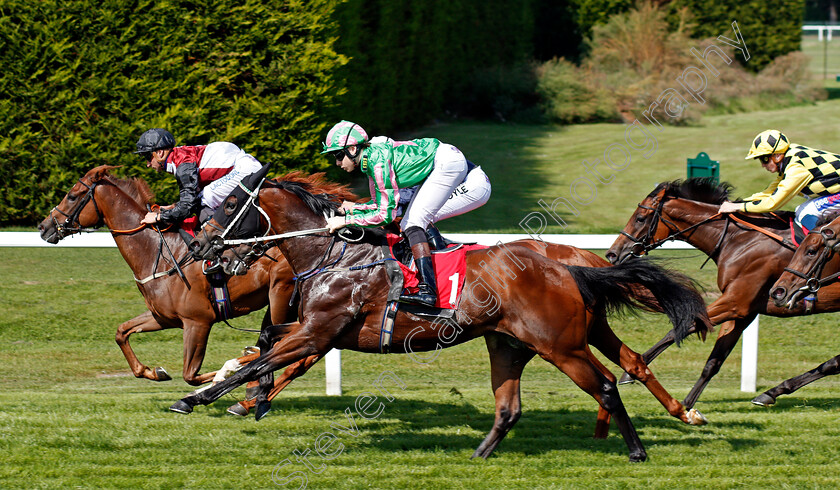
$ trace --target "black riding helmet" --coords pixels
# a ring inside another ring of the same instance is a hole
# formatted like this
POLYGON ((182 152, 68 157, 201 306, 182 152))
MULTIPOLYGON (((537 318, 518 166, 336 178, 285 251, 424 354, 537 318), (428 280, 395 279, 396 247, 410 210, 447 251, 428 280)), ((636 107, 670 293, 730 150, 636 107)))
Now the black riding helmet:
POLYGON ((170 148, 174 148, 176 144, 174 136, 167 130, 159 128, 153 128, 143 133, 136 144, 137 149, 134 153, 139 154, 146 153, 150 153, 157 150, 170 148))

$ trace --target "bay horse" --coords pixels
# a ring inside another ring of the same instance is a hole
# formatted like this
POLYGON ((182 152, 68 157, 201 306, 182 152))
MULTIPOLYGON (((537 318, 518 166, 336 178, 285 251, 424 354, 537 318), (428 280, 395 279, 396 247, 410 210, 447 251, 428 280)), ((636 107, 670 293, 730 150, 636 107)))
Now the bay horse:
MULTIPOLYGON (((103 165, 90 170, 79 180, 39 226, 41 238, 53 244, 66 237, 86 229, 105 226, 110 229, 119 250, 131 270, 149 310, 121 324, 117 329, 116 340, 135 377, 165 382, 171 378, 163 367, 151 368, 140 362, 129 344, 131 334, 174 328, 183 328, 183 379, 191 385, 200 385, 213 379, 215 372, 200 374, 208 338, 212 325, 221 320, 211 301, 210 286, 202 271, 202 265, 196 262, 186 263, 181 266, 184 278, 173 272, 173 258, 177 261, 191 256, 185 242, 176 230, 160 231, 148 226, 137 226, 155 197, 142 179, 119 179, 108 172, 116 167, 103 165), (171 250, 173 256, 162 255, 164 250, 171 250)), ((232 317, 241 316, 268 306, 263 325, 292 321, 298 312, 288 304, 293 290, 292 272, 284 257, 275 259, 265 256, 253 264, 248 275, 231 277, 227 283, 232 305, 232 317), (269 305, 269 296, 275 300, 269 305)), ((344 186, 328 183, 320 173, 310 176, 294 173, 285 177, 308 183, 343 200, 358 199, 344 186)), ((305 372, 318 358, 312 358, 289 367, 284 379, 278 380, 279 390, 301 371, 305 372)), ((230 413, 244 415, 253 404, 252 400, 231 407, 230 413)), ((238 359, 242 364, 258 355, 249 355, 238 359)))
MULTIPOLYGON (((487 458, 521 415, 519 380, 525 364, 537 354, 560 369, 614 418, 629 450, 631 461, 644 461, 647 455, 622 403, 616 386, 595 362, 587 344, 592 326, 605 320, 606 309, 626 305, 667 311, 678 332, 685 332, 697 322, 706 327, 705 308, 701 298, 684 276, 666 272, 651 263, 637 262, 611 267, 579 267, 562 265, 519 243, 468 251, 464 294, 453 321, 443 324, 400 310, 396 313, 391 352, 419 352, 444 348, 483 336, 490 354, 492 384, 496 399, 496 422, 472 456, 487 458), (440 334, 448 327, 447 342, 441 347, 440 334)), ((380 351, 380 328, 390 286, 381 249, 385 233, 370 230, 361 243, 338 244, 336 235, 324 234, 325 217, 336 210, 335 202, 310 193, 304 184, 280 181, 264 186, 259 192, 260 205, 270 224, 263 222, 261 232, 271 229, 286 235, 276 243, 296 274, 300 296, 299 321, 265 328, 260 337, 261 356, 222 382, 181 399, 169 409, 188 414, 197 404, 209 404, 245 382, 259 379, 263 390, 258 396, 257 418, 270 407, 266 398, 272 371, 311 356, 324 354, 333 347, 375 353, 380 351)), ((212 231, 209 240, 196 239, 195 251, 213 253, 212 231)), ((234 208, 229 217, 240 213, 234 208)), ((242 199, 233 207, 245 205, 242 199)), ((219 219, 218 211, 211 223, 219 219)))
MULTIPOLYGON (((747 214, 718 214, 719 205, 730 197, 731 187, 728 183, 715 184, 712 179, 694 179, 661 183, 641 202, 605 256, 615 265, 645 254, 669 240, 685 241, 704 253, 718 265, 717 283, 722 295, 708 306, 708 315, 713 325, 721 325, 718 337, 699 378, 682 403, 687 407, 694 407, 702 392, 732 351, 741 335, 758 314, 780 317, 800 316, 805 314, 837 311, 840 307, 840 285, 823 288, 811 310, 800 302, 790 308, 777 305, 769 296, 771 289, 794 255, 795 247, 783 240, 783 235, 790 232, 788 220, 773 215, 747 214)), ((675 341, 671 332, 643 354, 644 361, 649 363, 675 341)), ((753 402, 759 404, 757 397, 753 402)))
MULTIPOLYGON (((778 307, 792 307, 805 294, 819 294, 819 299, 823 298, 823 292, 827 286, 836 285, 840 272, 840 256, 836 253, 840 247, 840 218, 836 214, 821 219, 810 234, 802 242, 791 260, 771 289, 771 298, 778 307)), ((810 383, 827 376, 840 374, 840 354, 830 359, 811 370, 789 379, 766 391, 754 399, 753 403, 765 406, 774 404, 778 396, 789 394, 810 383)))

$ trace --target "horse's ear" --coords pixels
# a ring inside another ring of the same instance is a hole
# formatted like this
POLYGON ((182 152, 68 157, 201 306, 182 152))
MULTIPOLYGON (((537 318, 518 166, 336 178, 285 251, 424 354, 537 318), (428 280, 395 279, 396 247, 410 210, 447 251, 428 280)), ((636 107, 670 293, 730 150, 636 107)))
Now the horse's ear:
POLYGON ((95 168, 88 173, 92 183, 100 180, 109 174, 109 171, 115 169, 122 167, 120 166, 106 165, 102 165, 95 168))

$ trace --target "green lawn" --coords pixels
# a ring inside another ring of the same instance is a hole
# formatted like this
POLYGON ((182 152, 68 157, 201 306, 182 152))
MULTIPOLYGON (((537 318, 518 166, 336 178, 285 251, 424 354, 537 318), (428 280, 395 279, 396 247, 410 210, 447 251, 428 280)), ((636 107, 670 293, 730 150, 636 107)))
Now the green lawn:
MULTIPOLYGON (((763 189, 774 177, 752 161, 743 160, 756 133, 769 128, 781 129, 793 142, 840 153, 836 126, 826 121, 835 121, 840 110, 840 100, 831 100, 815 104, 774 111, 704 117, 698 127, 663 126, 661 132, 648 128, 656 150, 647 160, 640 151, 629 150, 630 160, 623 170, 611 170, 603 164, 605 150, 613 144, 624 144, 625 124, 578 125, 562 127, 480 123, 441 124, 424 130, 422 136, 433 136, 460 147, 470 159, 481 165, 490 177, 494 191, 487 205, 470 213, 440 223, 441 229, 451 232, 468 232, 492 230, 522 233, 519 222, 531 212, 541 211, 538 200, 549 204, 558 198, 573 199, 573 185, 582 204, 576 204, 578 215, 574 216, 563 204, 556 209, 567 223, 565 228, 549 220, 553 225, 545 233, 615 233, 622 228, 638 203, 660 182, 686 177, 686 161, 702 151, 721 163, 721 179, 735 186, 733 196, 745 196, 763 189), (583 166, 584 161, 597 165, 605 184, 583 166), (583 178, 593 184, 589 188, 583 178)), ((621 153, 614 151, 613 159, 617 161, 621 153)), ((802 200, 796 198, 790 208, 802 200)))
MULTIPOLYGON (((242 389, 188 415, 171 414, 166 407, 191 390, 180 378, 180 331, 133 336, 132 343, 143 362, 166 367, 175 379, 165 384, 133 379, 112 337, 118 323, 143 311, 143 303, 118 252, 112 249, 0 248, 0 404, 1 488, 272 488, 273 479, 306 475, 310 488, 730 488, 736 486, 835 487, 840 483, 840 423, 840 378, 821 380, 767 409, 749 404, 754 394, 739 392, 739 347, 697 404, 712 422, 706 427, 688 427, 669 417, 641 385, 622 386, 621 395, 647 449, 650 460, 643 464, 628 464, 626 447, 614 427, 608 440, 592 440, 596 404, 553 367, 536 358, 525 371, 522 387, 525 414, 489 460, 468 459, 492 425, 494 407, 489 381, 487 356, 481 340, 443 351, 439 358, 427 365, 415 364, 408 356, 343 353, 343 397, 324 397, 324 370, 320 364, 276 398, 273 412, 261 422, 231 417, 224 412, 242 389), (374 380, 388 370, 406 383, 377 419, 357 421, 356 437, 333 428, 347 425, 345 409, 354 410, 357 395, 375 391, 374 380), (327 462, 309 453, 315 472, 296 459, 328 431, 336 435, 341 453, 327 462)), ((761 319, 758 386, 762 391, 837 354, 834 316, 822 315, 794 320, 761 319)), ((693 384, 712 345, 692 339, 662 355, 652 366, 662 383, 680 400, 693 384)), ((614 329, 634 348, 642 351, 668 330, 664 317, 644 315, 613 319, 614 329)), ((215 367, 254 341, 253 335, 217 326, 211 334, 205 370, 215 367)), ((714 295, 714 265, 698 270, 702 259, 693 252, 659 252, 672 260, 669 265, 688 272, 714 295)), ((235 321, 238 326, 258 326, 260 314, 235 321)))

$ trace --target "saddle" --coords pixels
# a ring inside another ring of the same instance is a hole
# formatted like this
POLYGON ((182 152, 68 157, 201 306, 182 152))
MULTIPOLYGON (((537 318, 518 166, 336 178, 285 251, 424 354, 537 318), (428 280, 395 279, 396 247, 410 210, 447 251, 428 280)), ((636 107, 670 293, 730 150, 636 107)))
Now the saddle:
POLYGON ((385 263, 389 270, 390 288, 380 333, 380 353, 389 353, 396 315, 399 310, 429 319, 453 319, 459 302, 464 282, 466 267, 466 251, 488 248, 480 245, 448 242, 443 250, 433 250, 432 255, 438 287, 438 299, 436 307, 431 307, 399 302, 404 289, 410 293, 415 292, 419 281, 411 252, 407 242, 402 236, 387 232, 386 237, 387 245, 383 247, 386 257, 394 259, 385 263))

